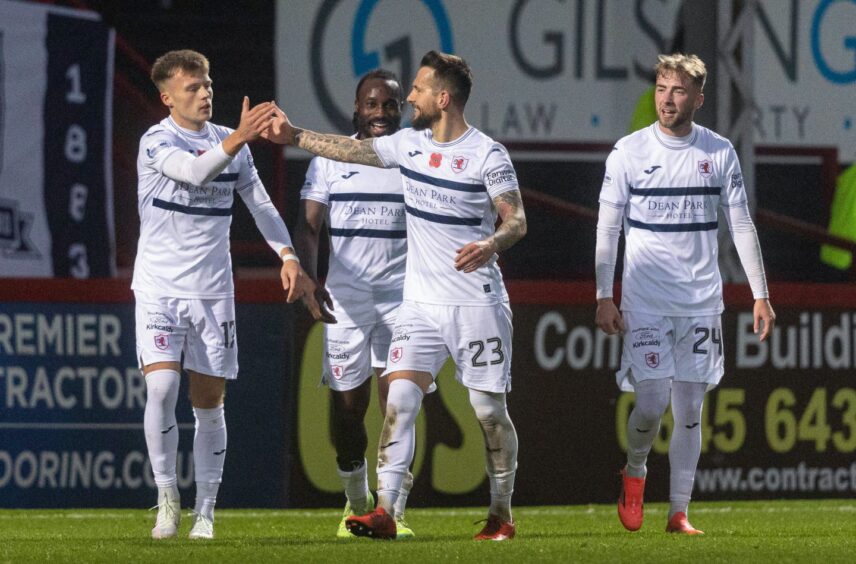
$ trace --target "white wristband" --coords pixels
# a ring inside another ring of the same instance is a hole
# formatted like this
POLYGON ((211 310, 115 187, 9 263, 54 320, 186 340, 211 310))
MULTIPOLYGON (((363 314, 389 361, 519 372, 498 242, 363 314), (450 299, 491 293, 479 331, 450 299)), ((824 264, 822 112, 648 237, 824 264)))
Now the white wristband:
POLYGON ((298 256, 294 254, 289 253, 282 256, 281 257, 281 261, 282 259, 283 263, 287 261, 294 261, 300 264, 300 262, 298 256))

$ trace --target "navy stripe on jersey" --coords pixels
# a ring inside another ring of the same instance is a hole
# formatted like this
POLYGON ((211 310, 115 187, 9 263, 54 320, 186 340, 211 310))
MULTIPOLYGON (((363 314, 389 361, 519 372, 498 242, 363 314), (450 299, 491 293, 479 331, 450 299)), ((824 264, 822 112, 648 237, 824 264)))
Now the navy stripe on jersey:
POLYGON ((214 216, 232 216, 232 208, 213 208, 188 206, 155 198, 154 197, 152 205, 157 208, 191 215, 214 216))
POLYGON ((404 198, 403 194, 381 194, 371 193, 349 192, 347 193, 340 193, 330 194, 329 199, 331 201, 369 201, 404 203, 404 198))
POLYGON ((235 181, 239 178, 239 173, 221 173, 214 178, 211 182, 230 182, 235 181))
POLYGON ((717 230, 718 226, 718 222, 675 224, 656 224, 646 223, 627 218, 628 224, 632 227, 657 232, 691 232, 717 230))
POLYGON ((418 218, 437 223, 452 225, 456 225, 477 226, 481 224, 482 220, 481 218, 473 217, 456 217, 430 213, 422 211, 412 207, 405 205, 406 212, 418 218))
POLYGON ((403 166, 399 166, 401 174, 411 179, 444 188, 466 192, 486 192, 486 187, 482 184, 470 184, 432 177, 409 169, 403 166))
POLYGON ((387 239, 406 239, 407 234, 406 230, 398 230, 388 231, 373 229, 352 229, 330 228, 330 233, 332 236, 343 237, 363 237, 387 239))
POLYGON ((721 187, 717 186, 703 186, 699 187, 677 187, 655 188, 636 188, 630 187, 628 192, 632 195, 651 196, 674 196, 678 197, 683 196, 714 195, 720 195, 721 191, 721 187))

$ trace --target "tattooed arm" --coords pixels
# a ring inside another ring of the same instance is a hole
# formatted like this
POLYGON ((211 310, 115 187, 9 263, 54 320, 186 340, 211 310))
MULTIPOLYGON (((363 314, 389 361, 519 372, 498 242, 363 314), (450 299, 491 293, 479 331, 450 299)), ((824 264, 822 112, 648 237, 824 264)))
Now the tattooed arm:
POLYGON ((284 112, 274 105, 274 117, 269 128, 261 136, 275 143, 289 145, 293 145, 317 155, 338 161, 354 163, 384 168, 384 166, 374 149, 372 139, 357 140, 347 136, 330 134, 323 134, 294 127, 284 112))
POLYGON ((494 254, 504 251, 512 246, 526 235, 527 223, 520 192, 516 190, 509 190, 492 199, 502 222, 493 235, 486 239, 469 243, 457 251, 455 262, 456 269, 466 273, 473 272, 488 262, 494 254))

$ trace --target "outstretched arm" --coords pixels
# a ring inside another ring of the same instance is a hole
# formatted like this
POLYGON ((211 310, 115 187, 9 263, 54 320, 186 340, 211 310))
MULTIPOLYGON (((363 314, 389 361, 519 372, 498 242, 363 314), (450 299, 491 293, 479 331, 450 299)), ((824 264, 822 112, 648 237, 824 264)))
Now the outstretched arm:
POLYGON ((274 117, 270 126, 261 136, 273 142, 288 145, 293 145, 317 155, 334 160, 384 168, 383 164, 374 149, 372 139, 357 140, 347 136, 331 134, 323 134, 294 127, 284 112, 274 105, 274 117))
POLYGON ((502 221, 500 225, 492 236, 482 240, 472 242, 457 250, 457 255, 455 259, 455 268, 466 273, 473 272, 488 262, 494 254, 501 252, 509 248, 525 236, 527 229, 527 223, 524 209, 519 189, 505 192, 494 198, 493 202, 502 221))

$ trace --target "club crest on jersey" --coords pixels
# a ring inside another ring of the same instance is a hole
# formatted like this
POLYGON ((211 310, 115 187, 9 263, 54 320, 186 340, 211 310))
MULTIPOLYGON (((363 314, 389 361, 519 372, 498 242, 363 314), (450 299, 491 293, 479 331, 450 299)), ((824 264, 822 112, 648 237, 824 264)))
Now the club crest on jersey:
POLYGON ((711 160, 703 160, 698 162, 698 170, 701 175, 706 178, 710 177, 713 173, 713 166, 711 160))
POLYGON ((390 350, 390 360, 396 364, 403 356, 403 347, 397 347, 390 350))
POLYGON ((169 347, 169 334, 156 334, 154 337, 154 343, 157 348, 161 350, 167 350, 169 347))
POLYGON ((432 153, 430 157, 429 164, 429 166, 436 168, 439 168, 441 164, 442 160, 442 155, 438 153, 432 153))
POLYGON ((656 352, 650 352, 645 354, 645 360, 647 365, 651 368, 657 368, 659 365, 659 354, 656 352))
POLYGON ((332 373, 335 379, 340 380, 343 376, 343 367, 339 365, 332 365, 331 368, 332 373))
POLYGON ((465 170, 468 164, 469 159, 462 156, 453 156, 452 160, 450 165, 453 172, 459 173, 465 170))

